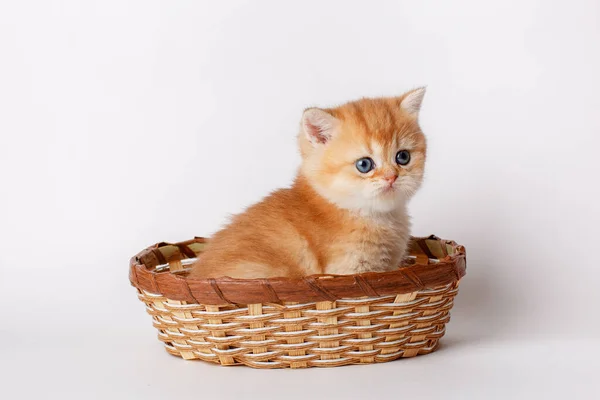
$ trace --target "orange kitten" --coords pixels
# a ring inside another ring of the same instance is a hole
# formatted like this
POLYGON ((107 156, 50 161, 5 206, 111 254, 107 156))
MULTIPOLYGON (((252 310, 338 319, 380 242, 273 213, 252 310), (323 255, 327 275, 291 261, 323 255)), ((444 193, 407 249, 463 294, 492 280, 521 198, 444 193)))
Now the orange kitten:
POLYGON ((229 225, 214 235, 203 254, 190 272, 190 277, 201 278, 227 276, 241 278, 284 277, 296 277, 314 274, 350 274, 371 271, 387 271, 397 268, 405 254, 410 234, 410 224, 405 205, 421 184, 426 156, 426 140, 418 124, 418 115, 425 90, 421 88, 393 98, 363 99, 330 109, 308 108, 303 115, 298 140, 302 158, 299 174, 291 188, 278 190, 233 219, 229 225))

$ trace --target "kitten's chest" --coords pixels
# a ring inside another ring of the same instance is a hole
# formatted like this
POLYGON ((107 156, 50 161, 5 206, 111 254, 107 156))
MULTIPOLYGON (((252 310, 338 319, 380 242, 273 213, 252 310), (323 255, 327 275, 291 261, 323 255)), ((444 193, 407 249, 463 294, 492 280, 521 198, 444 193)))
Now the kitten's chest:
POLYGON ((407 216, 396 216, 395 218, 377 223, 367 224, 361 224, 353 227, 344 235, 332 242, 330 255, 328 264, 325 269, 325 273, 338 274, 344 274, 374 271, 388 271, 397 268, 406 250, 409 237, 409 224, 407 216))

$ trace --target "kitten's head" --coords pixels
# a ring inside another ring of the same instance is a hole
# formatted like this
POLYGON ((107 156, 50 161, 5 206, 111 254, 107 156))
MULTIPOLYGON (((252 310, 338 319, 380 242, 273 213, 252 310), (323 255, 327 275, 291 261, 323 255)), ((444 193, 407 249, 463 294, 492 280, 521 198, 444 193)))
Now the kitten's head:
POLYGON ((340 207, 368 214, 388 212, 404 205, 420 186, 423 176, 426 153, 426 140, 418 124, 418 115, 426 88, 418 88, 399 97, 370 99, 363 99, 330 109, 309 108, 303 113, 299 143, 303 160, 301 172, 318 193, 340 207))

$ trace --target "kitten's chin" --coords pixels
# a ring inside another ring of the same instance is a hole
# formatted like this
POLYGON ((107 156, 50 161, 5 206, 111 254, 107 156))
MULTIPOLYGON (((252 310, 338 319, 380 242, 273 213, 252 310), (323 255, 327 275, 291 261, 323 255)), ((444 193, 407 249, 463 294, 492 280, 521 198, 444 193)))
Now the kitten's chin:
POLYGON ((323 197, 331 203, 342 209, 348 210, 366 216, 378 215, 382 214, 391 213, 399 209, 405 208, 408 199, 403 196, 398 190, 393 190, 380 193, 372 197, 365 197, 362 193, 344 194, 339 194, 323 188, 319 188, 318 185, 313 185, 314 189, 323 197))
POLYGON ((399 192, 390 191, 382 193, 371 199, 367 199, 361 209, 362 214, 372 214, 391 213, 406 206, 407 201, 399 192))

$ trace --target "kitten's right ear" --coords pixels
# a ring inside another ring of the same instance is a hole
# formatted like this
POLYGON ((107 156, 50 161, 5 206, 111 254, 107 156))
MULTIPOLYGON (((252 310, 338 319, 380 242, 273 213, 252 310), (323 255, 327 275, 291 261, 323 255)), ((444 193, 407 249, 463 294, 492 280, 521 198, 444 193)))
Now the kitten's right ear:
POLYGON ((335 117, 323 110, 318 108, 310 108, 305 110, 302 117, 302 128, 308 140, 314 145, 325 144, 332 138, 338 125, 338 121, 335 117))
POLYGON ((421 87, 406 93, 400 97, 400 104, 401 108, 410 114, 414 116, 418 116, 426 89, 426 87, 421 87))

